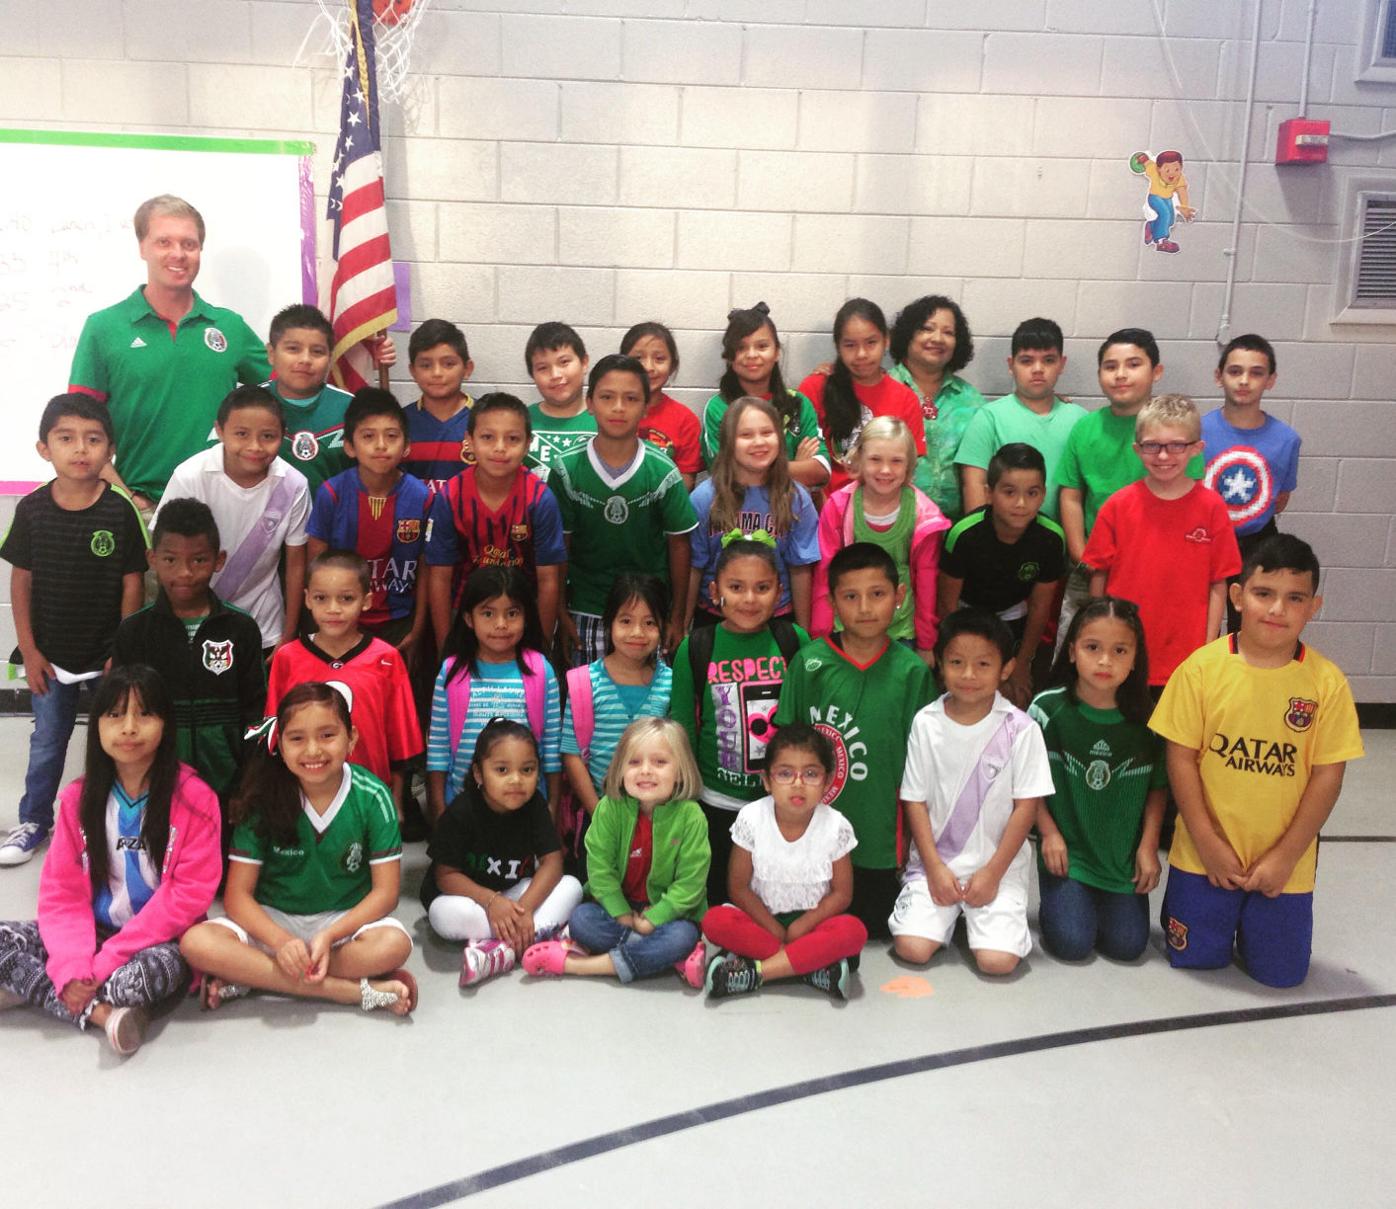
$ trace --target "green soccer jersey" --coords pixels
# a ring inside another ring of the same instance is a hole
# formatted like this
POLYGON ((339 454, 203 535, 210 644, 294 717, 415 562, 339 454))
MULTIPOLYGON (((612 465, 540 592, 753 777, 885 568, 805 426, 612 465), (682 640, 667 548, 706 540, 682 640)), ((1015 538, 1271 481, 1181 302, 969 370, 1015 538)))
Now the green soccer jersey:
POLYGON ((69 376, 71 388, 93 394, 107 401, 116 438, 116 467, 130 490, 158 501, 176 465, 204 448, 220 402, 236 384, 260 382, 268 373, 264 344, 237 312, 209 305, 196 292, 192 309, 173 327, 150 308, 140 287, 120 303, 89 315, 78 341, 69 376))
POLYGON ((917 712, 937 697, 931 670, 908 647, 892 641, 870 665, 859 665, 825 637, 803 646, 787 670, 775 719, 776 727, 798 722, 809 723, 831 740, 835 753, 835 772, 823 803, 836 807, 850 822, 859 841, 851 857, 855 866, 871 869, 892 869, 900 863, 901 835, 900 789, 912 722, 917 712))
MULTIPOLYGON (((794 418, 786 417, 784 423, 784 437, 787 456, 790 461, 796 460, 798 447, 806 439, 812 437, 818 439, 818 449, 814 457, 828 469, 830 462, 827 447, 819 424, 818 415, 809 399, 798 391, 787 389, 787 395, 794 400, 794 418)), ((711 397, 705 406, 702 418, 702 452, 705 465, 710 467, 717 454, 722 421, 731 404, 719 393, 711 397)))
POLYGON ((613 579, 622 572, 653 574, 669 585, 668 538, 691 532, 699 523, 679 470, 667 456, 652 446, 640 441, 631 464, 616 475, 598 458, 593 441, 565 454, 553 464, 548 483, 559 504, 564 534, 570 538, 567 579, 567 605, 572 612, 601 615, 613 579))
POLYGON ((1134 893, 1135 855, 1140 840, 1145 801, 1149 790, 1166 787, 1167 777, 1161 741, 1145 724, 1126 722, 1118 710, 1100 710, 1072 700, 1063 686, 1041 692, 1030 705, 1028 713, 1043 731, 1056 792, 1045 801, 1067 845, 1070 878, 1111 893, 1134 893))
POLYGON ((344 415, 353 395, 327 382, 315 396, 304 399, 289 399, 280 393, 273 380, 262 384, 281 400, 286 420, 286 430, 280 453, 281 457, 305 476, 312 504, 320 485, 352 464, 344 450, 344 415))
POLYGON ((1054 520, 1058 519, 1059 472, 1068 439, 1073 429, 1087 414, 1079 405, 1054 398, 1050 411, 1044 415, 1034 412, 1013 393, 984 406, 976 412, 966 429, 955 458, 956 464, 986 469, 991 458, 1005 444, 1021 442, 1029 444, 1042 454, 1047 470, 1046 490, 1041 511, 1054 520))
POLYGON ((252 822, 243 822, 233 833, 230 860, 260 866, 254 899, 260 904, 298 915, 350 910, 371 891, 370 865, 401 860, 401 836, 390 789, 360 765, 345 763, 341 788, 322 816, 303 801, 298 818, 295 844, 281 845, 259 835, 252 822))
POLYGON ((528 406, 532 436, 525 464, 546 481, 553 466, 562 455, 585 445, 597 431, 594 416, 585 407, 574 416, 558 418, 543 412, 541 401, 528 406))
MULTIPOLYGON (((1119 416, 1107 405, 1086 415, 1072 429, 1057 470, 1058 486, 1079 490, 1082 494, 1085 536, 1089 536, 1100 508, 1111 494, 1144 477, 1146 472, 1141 460, 1134 450, 1136 415, 1119 416)), ((1200 453, 1190 460, 1187 467, 1187 475, 1196 480, 1204 479, 1206 461, 1200 453)))

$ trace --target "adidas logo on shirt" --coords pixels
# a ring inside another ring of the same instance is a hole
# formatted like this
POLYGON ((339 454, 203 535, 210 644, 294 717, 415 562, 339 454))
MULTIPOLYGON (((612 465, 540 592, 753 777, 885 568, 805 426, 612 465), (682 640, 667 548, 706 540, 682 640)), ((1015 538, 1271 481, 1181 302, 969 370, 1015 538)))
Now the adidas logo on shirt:
POLYGON ((136 336, 131 343, 129 347, 132 348, 142 348, 146 347, 146 343, 140 336, 136 336))
POLYGON ((1102 739, 1096 742, 1090 751, 1092 756, 1109 758, 1111 754, 1111 750, 1108 743, 1102 739))

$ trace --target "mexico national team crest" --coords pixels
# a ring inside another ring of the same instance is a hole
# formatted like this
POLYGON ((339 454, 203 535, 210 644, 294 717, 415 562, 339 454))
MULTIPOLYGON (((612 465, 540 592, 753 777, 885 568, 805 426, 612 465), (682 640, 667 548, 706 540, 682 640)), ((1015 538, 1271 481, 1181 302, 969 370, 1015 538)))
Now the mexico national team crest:
POLYGON ((307 430, 302 430, 295 433, 291 439, 291 454, 300 461, 312 461, 320 451, 320 444, 314 433, 307 430))
POLYGON ((1020 565, 1017 572, 1017 579, 1021 582, 1027 583, 1035 581, 1039 576, 1041 571, 1040 564, 1035 561, 1027 561, 1020 565))
POLYGON ((1097 792, 1106 788, 1109 784, 1111 777, 1111 771, 1108 762, 1104 760, 1093 760, 1086 768, 1084 778, 1087 787, 1097 792))
POLYGON ((1188 926, 1184 924, 1175 917, 1170 916, 1166 921, 1166 937, 1169 947, 1180 953, 1188 948, 1188 926))
POLYGON ((109 530, 97 530, 92 533, 89 546, 91 552, 95 557, 106 558, 115 552, 116 546, 114 535, 109 530))
POLYGON ((355 840, 345 852, 342 862, 345 872, 356 873, 363 865, 363 847, 361 842, 355 840))
POLYGON ((226 337, 218 328, 210 326, 204 330, 203 337, 205 344, 211 351, 221 354, 227 350, 228 344, 226 337))
POLYGON ((202 665, 214 675, 220 675, 233 668, 234 658, 234 644, 232 640, 220 642, 205 640, 202 645, 202 665))
POLYGON ((401 519, 397 522, 396 535, 398 543, 409 544, 418 541, 421 534, 421 523, 419 519, 412 518, 410 519, 401 519))
POLYGON ((619 495, 613 495, 606 501, 603 512, 604 519, 609 523, 615 525, 624 525, 628 518, 629 508, 628 503, 624 497, 619 495))
POLYGON ((1317 701, 1298 697, 1289 698, 1288 708, 1284 719, 1287 727, 1296 732, 1303 732, 1310 728, 1315 718, 1318 705, 1317 701))

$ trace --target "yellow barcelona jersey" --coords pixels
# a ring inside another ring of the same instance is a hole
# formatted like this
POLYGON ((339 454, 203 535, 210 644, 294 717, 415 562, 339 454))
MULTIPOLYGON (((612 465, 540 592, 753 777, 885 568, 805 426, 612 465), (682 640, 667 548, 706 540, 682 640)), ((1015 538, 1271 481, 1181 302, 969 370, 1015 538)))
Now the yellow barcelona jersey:
MULTIPOLYGON (((1289 664, 1271 669, 1250 666, 1238 651, 1234 635, 1216 640, 1194 652, 1171 676, 1149 726, 1165 739, 1196 750, 1207 805, 1219 829, 1246 867, 1274 846, 1291 824, 1314 766, 1343 762, 1364 755, 1352 693, 1343 673, 1328 659, 1301 643, 1289 664)), ((1183 819, 1179 816, 1169 858, 1172 865, 1186 872, 1206 873, 1183 819)), ((1305 850, 1283 892, 1304 893, 1314 889, 1317 842, 1305 850)))

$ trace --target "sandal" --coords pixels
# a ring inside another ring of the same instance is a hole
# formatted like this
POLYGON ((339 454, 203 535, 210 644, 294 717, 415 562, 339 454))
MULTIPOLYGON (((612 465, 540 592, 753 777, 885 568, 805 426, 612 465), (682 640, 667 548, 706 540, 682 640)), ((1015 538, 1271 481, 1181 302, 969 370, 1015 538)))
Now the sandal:
POLYGON ((386 980, 402 982, 407 988, 409 993, 408 1012, 415 1010, 418 1004, 419 996, 419 990, 417 981, 413 975, 404 968, 398 968, 386 975, 386 980))
POLYGON ((701 938, 686 959, 674 964, 674 969, 687 985, 694 989, 702 989, 705 983, 707 959, 705 943, 701 938))
POLYGON ((568 956, 580 954, 580 950, 574 945, 568 942, 554 940, 537 943, 525 950, 522 960, 523 971, 532 976, 562 976, 565 971, 565 961, 568 956))
POLYGON ((207 976, 200 993, 201 1008, 207 1012, 224 1003, 248 996, 253 988, 249 985, 226 982, 207 976), (216 998, 217 1003, 210 1002, 216 998))
POLYGON ((369 979, 365 977, 360 979, 361 1008, 365 1013, 384 1008, 392 1007, 399 1002, 400 997, 397 992, 376 990, 371 985, 369 979))

